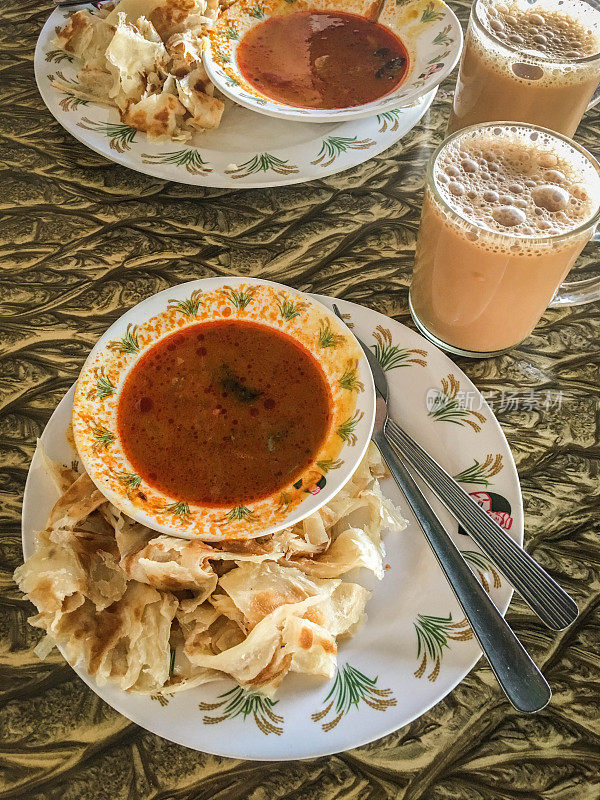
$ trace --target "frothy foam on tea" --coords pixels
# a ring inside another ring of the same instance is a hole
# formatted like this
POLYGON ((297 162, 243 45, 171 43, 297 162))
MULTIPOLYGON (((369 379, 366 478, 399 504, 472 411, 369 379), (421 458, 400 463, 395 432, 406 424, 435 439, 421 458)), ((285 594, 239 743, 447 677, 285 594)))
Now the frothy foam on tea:
MULTIPOLYGON (((558 8, 537 10, 531 6, 524 8, 516 3, 504 4, 485 3, 481 21, 495 36, 508 45, 523 51, 528 51, 539 57, 567 61, 594 55, 600 51, 600 32, 594 23, 579 14, 567 14, 558 8)), ((521 75, 525 78, 535 79, 535 75, 521 75)), ((570 11, 580 10, 573 6, 570 11)), ((592 8, 588 6, 589 12, 593 12, 592 8)))
POLYGON ((540 128, 514 123, 494 123, 465 128, 446 141, 436 154, 426 189, 410 294, 411 311, 422 328, 453 348, 472 353, 490 354, 515 345, 529 335, 591 235, 600 215, 600 167, 588 153, 567 139, 540 128))
MULTIPOLYGON (((523 246, 532 247, 536 239, 567 233, 586 223, 594 214, 600 200, 600 180, 592 165, 581 153, 567 143, 514 125, 509 129, 491 128, 465 132, 448 143, 437 158, 434 169, 435 183, 445 202, 462 218, 490 232, 510 236, 510 246, 515 246, 513 237, 525 240, 523 246)), ((495 237, 490 237, 490 249, 501 249, 505 246, 495 237)))

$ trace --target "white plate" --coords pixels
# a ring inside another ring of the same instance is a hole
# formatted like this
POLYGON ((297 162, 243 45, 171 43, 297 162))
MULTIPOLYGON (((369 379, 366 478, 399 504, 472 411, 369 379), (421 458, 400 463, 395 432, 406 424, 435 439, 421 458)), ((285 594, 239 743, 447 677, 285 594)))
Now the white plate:
MULTIPOLYGON (((387 480, 383 490, 412 522, 404 532, 385 536, 388 568, 382 583, 360 572, 356 579, 375 592, 367 605, 368 620, 355 637, 339 645, 337 678, 328 682, 297 675, 285 678, 275 705, 249 697, 227 680, 174 695, 164 707, 155 699, 127 694, 112 687, 97 687, 81 668, 75 671, 104 700, 134 722, 163 737, 198 750, 235 758, 288 760, 322 756, 362 745, 396 730, 427 711, 459 683, 482 655, 453 595, 397 487, 387 480)), ((502 430, 473 384, 443 353, 408 328, 376 312, 348 302, 336 300, 357 335, 378 348, 390 382, 392 412, 406 428, 453 475, 469 469, 464 486, 471 492, 485 492, 491 499, 493 511, 503 512, 510 507, 511 535, 521 544, 523 536, 523 509, 516 468, 502 430), (460 422, 435 419, 428 411, 433 397, 445 386, 467 410, 460 422)), ((23 511, 23 545, 26 558, 33 552, 33 531, 42 528, 57 494, 35 457, 26 484, 23 511)), ((432 500, 458 545, 478 565, 497 606, 504 614, 513 592, 503 578, 500 585, 470 538, 458 533, 456 523, 432 500)), ((67 463, 76 457, 64 435, 70 419, 73 395, 72 388, 56 409, 41 438, 50 456, 67 463)), ((318 297, 331 307, 332 299, 318 297)))
POLYGON ((190 143, 150 142, 146 135, 122 123, 116 109, 81 100, 51 87, 52 76, 60 76, 69 81, 76 81, 77 69, 64 52, 54 47, 55 27, 63 25, 67 16, 64 10, 56 9, 43 27, 37 43, 34 60, 35 76, 41 96, 51 113, 66 130, 92 150, 123 166, 158 178, 199 186, 241 188, 266 187, 294 184, 322 178, 360 164, 390 147, 415 126, 431 105, 437 90, 432 90, 411 107, 385 111, 376 116, 348 122, 312 123, 278 120, 253 112, 234 104, 228 104, 220 128, 215 131, 195 135, 190 143))

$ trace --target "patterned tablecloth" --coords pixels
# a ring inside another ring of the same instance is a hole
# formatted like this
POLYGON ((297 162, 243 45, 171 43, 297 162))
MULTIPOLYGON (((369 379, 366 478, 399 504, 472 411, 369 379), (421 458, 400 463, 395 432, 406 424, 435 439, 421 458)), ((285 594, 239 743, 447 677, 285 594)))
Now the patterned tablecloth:
MULTIPOLYGON (((21 561, 20 516, 23 487, 36 440, 58 401, 73 382, 91 346, 110 323, 136 302, 177 282, 209 276, 242 274, 282 281, 300 289, 334 295, 364 304, 408 323, 407 295, 427 160, 444 129, 455 78, 445 83, 425 120, 391 150, 355 169, 324 180, 290 188, 242 191, 202 189, 164 182, 115 166, 82 146, 61 129, 42 104, 33 78, 33 46, 50 9, 49 0, 1 0, 0 132, 2 137, 0 304, 0 425, 1 559, 0 798, 8 800, 135 800, 139 798, 191 800, 300 798, 517 800, 589 800, 600 797, 600 643, 599 440, 600 307, 596 305, 549 311, 526 344, 496 359, 460 364, 489 396, 514 453, 524 490, 527 549, 577 597, 582 616, 567 632, 546 631, 518 598, 512 604, 507 618, 546 674, 555 692, 550 707, 534 718, 516 714, 503 698, 487 665, 482 662, 446 700, 408 727, 358 750, 311 761, 279 764, 236 761, 198 753, 159 738, 131 723, 92 694, 57 653, 42 664, 32 651, 40 635, 25 623, 32 609, 13 584, 12 571, 21 561)), ((576 138, 591 149, 599 144, 600 114, 595 110, 586 116, 576 138)), ((465 22, 468 4, 454 4, 465 22)), ((592 245, 586 251, 584 270, 593 260, 592 245)))

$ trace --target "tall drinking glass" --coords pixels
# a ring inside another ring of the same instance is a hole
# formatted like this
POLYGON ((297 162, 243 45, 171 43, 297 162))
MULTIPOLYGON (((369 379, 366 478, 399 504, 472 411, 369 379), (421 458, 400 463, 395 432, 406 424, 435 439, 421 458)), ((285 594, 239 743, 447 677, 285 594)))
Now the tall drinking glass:
POLYGON ((600 7, 581 0, 475 0, 472 7, 447 134, 473 124, 507 119, 539 125, 572 137, 586 109, 600 100, 597 90, 600 79, 600 7))
POLYGON ((600 165, 585 149, 566 137, 540 127, 506 122, 468 127, 452 135, 441 144, 430 161, 410 293, 410 310, 419 329, 439 346, 454 353, 473 357, 492 356, 519 343, 530 334, 548 305, 576 305, 600 298, 600 277, 559 286, 594 233, 600 217, 600 165))

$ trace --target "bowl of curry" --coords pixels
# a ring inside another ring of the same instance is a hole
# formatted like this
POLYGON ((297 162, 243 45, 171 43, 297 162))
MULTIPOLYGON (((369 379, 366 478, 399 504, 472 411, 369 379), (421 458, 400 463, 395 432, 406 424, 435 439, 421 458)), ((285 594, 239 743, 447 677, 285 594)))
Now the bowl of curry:
POLYGON ((372 431, 375 400, 371 372, 353 334, 321 303, 286 286, 254 279, 214 279, 194 281, 161 292, 138 304, 112 325, 92 350, 78 378, 73 408, 73 429, 76 446, 86 470, 103 495, 128 516, 156 530, 173 535, 214 541, 262 536, 290 526, 316 511, 343 487, 362 458, 372 431))
POLYGON ((241 105, 264 114, 302 121, 319 122, 373 116, 411 104, 438 85, 453 69, 460 55, 462 44, 462 32, 457 18, 442 0, 332 0, 239 0, 222 14, 209 34, 210 46, 203 53, 204 66, 212 82, 226 95, 241 105))

